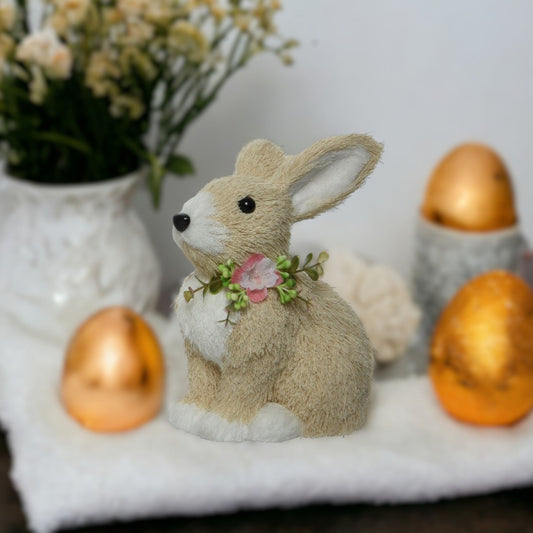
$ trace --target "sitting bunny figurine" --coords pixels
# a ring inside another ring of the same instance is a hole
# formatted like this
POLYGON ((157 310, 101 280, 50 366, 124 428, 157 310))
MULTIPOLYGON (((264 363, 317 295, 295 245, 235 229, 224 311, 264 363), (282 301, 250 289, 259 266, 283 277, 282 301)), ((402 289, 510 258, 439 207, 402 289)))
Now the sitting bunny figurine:
POLYGON ((315 437, 348 434, 364 425, 368 408, 374 360, 374 350, 358 318, 349 306, 325 283, 311 279, 287 258, 292 223, 315 216, 337 205, 360 186, 379 160, 382 146, 364 134, 326 138, 297 155, 286 155, 281 148, 266 140, 254 140, 244 147, 238 157, 234 174, 209 183, 174 216, 173 238, 196 269, 184 282, 175 304, 187 351, 189 390, 185 398, 169 407, 169 419, 174 426, 208 439, 223 441, 282 441, 300 436, 315 437))

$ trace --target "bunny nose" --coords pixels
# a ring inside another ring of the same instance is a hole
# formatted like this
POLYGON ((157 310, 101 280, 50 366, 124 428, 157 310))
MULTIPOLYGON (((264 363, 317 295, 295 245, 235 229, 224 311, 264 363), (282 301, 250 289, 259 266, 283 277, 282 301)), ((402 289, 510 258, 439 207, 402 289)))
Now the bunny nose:
POLYGON ((173 218, 173 224, 177 231, 182 232, 186 230, 190 223, 190 218, 187 214, 181 213, 180 214, 174 215, 173 218))

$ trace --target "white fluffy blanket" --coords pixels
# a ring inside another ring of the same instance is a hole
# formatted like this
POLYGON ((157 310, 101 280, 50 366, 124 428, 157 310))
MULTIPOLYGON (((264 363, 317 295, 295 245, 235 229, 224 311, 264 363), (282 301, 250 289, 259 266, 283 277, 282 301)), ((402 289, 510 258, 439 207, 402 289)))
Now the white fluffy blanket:
MULTIPOLYGON (((287 507, 316 502, 346 503, 353 502, 395 503, 433 500, 527 484, 533 481, 533 416, 508 429, 480 429, 455 422, 441 410, 425 377, 377 383, 369 422, 363 430, 345 438, 301 439, 275 444, 210 442, 174 429, 166 421, 163 415, 140 429, 119 435, 102 435, 88 432, 67 416, 59 401, 58 387, 62 363, 62 347, 35 338, 0 317, 0 418, 8 432, 13 461, 12 478, 21 495, 30 529, 40 533, 46 533, 63 527, 108 521, 181 514, 202 514, 275 506, 287 507)), ((183 392, 185 366, 181 342, 175 332, 177 328, 158 317, 150 317, 167 351, 170 379, 169 395, 183 392)))

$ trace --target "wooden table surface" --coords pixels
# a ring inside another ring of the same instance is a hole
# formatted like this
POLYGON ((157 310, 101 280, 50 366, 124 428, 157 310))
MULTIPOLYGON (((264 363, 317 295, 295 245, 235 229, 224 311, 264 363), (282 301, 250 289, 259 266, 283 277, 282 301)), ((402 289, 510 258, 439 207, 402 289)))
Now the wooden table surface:
MULTIPOLYGON (((416 533, 533 533, 533 483, 531 487, 488 495, 440 502, 435 504, 388 506, 356 505, 342 506, 312 506, 289 510, 272 510, 253 512, 243 512, 230 515, 193 518, 176 518, 111 524, 74 530, 80 533, 212 533, 222 531, 241 533, 270 533, 275 532, 292 533, 321 532, 393 533, 397 532, 416 533)), ((22 533, 27 531, 19 499, 9 479, 10 458, 4 434, 0 432, 0 533, 22 533)))

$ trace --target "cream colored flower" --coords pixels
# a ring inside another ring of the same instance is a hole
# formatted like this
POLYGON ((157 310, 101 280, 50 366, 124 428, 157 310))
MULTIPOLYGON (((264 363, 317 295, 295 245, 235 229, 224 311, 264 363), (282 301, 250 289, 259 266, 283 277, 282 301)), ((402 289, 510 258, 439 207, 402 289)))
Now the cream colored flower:
POLYGON ((146 7, 145 15, 145 19, 149 22, 159 25, 163 25, 168 24, 177 13, 176 11, 168 0, 151 0, 146 7))
POLYGON ((121 11, 127 16, 132 16, 136 17, 142 14, 150 2, 150 0, 117 0, 117 8, 121 11))
POLYGON ((273 18, 275 13, 274 9, 266 5, 261 1, 258 6, 254 9, 253 13, 254 17, 258 20, 260 28, 267 33, 275 33, 276 28, 273 22, 273 18))
POLYGON ((105 26, 112 26, 119 23, 123 21, 125 16, 124 12, 119 9, 115 8, 105 8, 103 11, 103 18, 105 26))
POLYGON ((51 27, 58 35, 62 36, 66 35, 70 26, 69 21, 67 17, 64 13, 60 12, 56 12, 50 15, 46 21, 46 26, 51 27))
POLYGON ((227 14, 227 10, 222 7, 218 5, 212 5, 214 6, 210 7, 210 11, 214 18, 217 23, 219 23, 225 18, 227 14))
POLYGON ((249 30, 252 20, 251 16, 247 14, 243 13, 235 15, 234 19, 234 23, 235 27, 244 32, 249 30))
POLYGON ((47 74, 52 78, 65 79, 69 78, 71 73, 73 60, 71 52, 69 48, 65 46, 59 46, 51 56, 48 64, 46 67, 47 74))
POLYGON ((289 54, 285 53, 280 55, 281 59, 284 65, 289 66, 293 65, 294 63, 294 57, 289 54))
POLYGON ((121 70, 127 75, 131 74, 133 68, 134 69, 141 74, 144 78, 149 80, 154 79, 157 74, 156 68, 149 55, 141 51, 138 47, 132 46, 127 46, 120 52, 119 62, 121 70))
POLYGON ((259 41, 255 40, 250 43, 249 50, 251 56, 259 54, 265 51, 265 46, 263 41, 261 40, 259 41))
POLYGON ((12 0, 0 0, 0 31, 6 31, 11 30, 13 26, 15 21, 16 13, 14 4, 12 0))
POLYGON ((96 96, 101 97, 106 96, 119 91, 115 90, 117 86, 116 82, 121 76, 121 71, 119 67, 107 51, 97 51, 90 56, 88 65, 86 70, 85 83, 93 92, 96 96))
MULTIPOLYGON (((188 0, 184 3, 186 8, 189 12, 199 8, 206 8, 210 9, 218 4, 219 0, 188 0)), ((231 0, 233 3, 241 1, 239 0, 231 0)))
POLYGON ((55 4, 57 9, 57 13, 65 17, 71 25, 78 25, 84 22, 88 12, 90 4, 90 0, 55 0, 55 4))
POLYGON ((119 94, 111 98, 112 100, 110 110, 111 116, 118 117, 127 116, 133 120, 139 119, 145 111, 145 107, 141 100, 135 96, 123 94, 119 94))
POLYGON ((16 51, 16 59, 24 62, 42 67, 47 75, 52 78, 67 79, 71 74, 73 58, 69 48, 60 42, 55 31, 51 28, 45 29, 28 35, 19 45, 16 51))
POLYGON ((185 7, 186 12, 189 13, 202 6, 202 2, 199 0, 187 0, 184 7, 185 7))
POLYGON ((155 32, 154 26, 140 19, 134 19, 128 21, 126 24, 126 32, 122 39, 123 44, 138 46, 145 44, 152 39, 155 32))
POLYGON ((194 25, 184 20, 177 20, 171 27, 169 33, 169 47, 175 51, 186 56, 188 60, 195 63, 199 63, 204 60, 209 49, 209 44, 204 34, 194 25))

